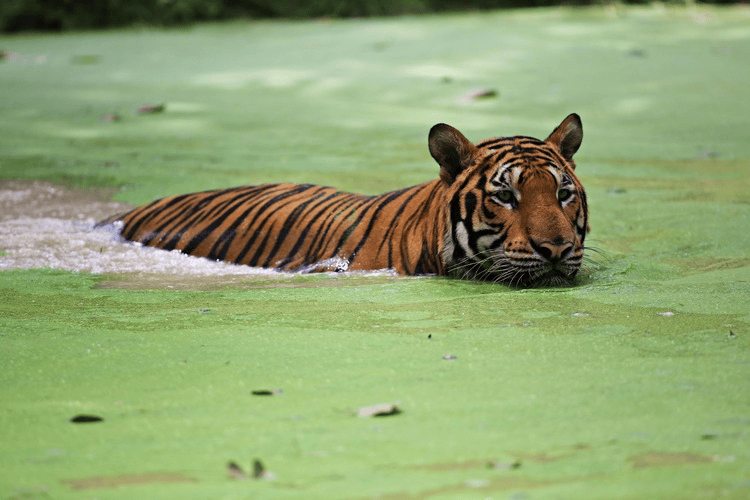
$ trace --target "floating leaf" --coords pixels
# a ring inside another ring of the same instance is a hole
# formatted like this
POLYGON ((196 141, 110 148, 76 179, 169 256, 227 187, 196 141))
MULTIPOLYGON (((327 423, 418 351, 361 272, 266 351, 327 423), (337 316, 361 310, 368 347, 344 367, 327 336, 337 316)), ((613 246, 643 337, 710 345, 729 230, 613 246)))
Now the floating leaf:
POLYGON ((467 102, 475 100, 495 98, 499 95, 497 91, 490 89, 478 89, 467 93, 463 95, 460 99, 461 102, 467 102))
POLYGON ((512 462, 503 462, 501 461, 491 460, 486 463, 487 468, 494 470, 503 471, 516 469, 521 467, 521 462, 517 460, 512 462))
POLYGON ((109 113, 111 114, 106 114, 101 117, 101 121, 106 122, 115 122, 120 120, 121 119, 120 115, 119 115, 115 113, 109 113))
POLYGON ((264 465, 262 463, 259 459, 255 459, 253 463, 253 478, 258 479, 272 480, 276 477, 274 473, 265 469, 264 465))
POLYGON ((250 478, 241 468, 236 462, 230 461, 227 465, 227 472, 229 476, 237 480, 246 480, 250 478))
POLYGON ((452 361, 457 359, 457 357, 455 355, 451 354, 447 354, 443 356, 442 355, 442 359, 452 361))
POLYGON ((15 60, 20 59, 20 54, 15 52, 10 51, 0 50, 0 61, 7 60, 15 60))
POLYGON ((76 423, 92 423, 101 422, 105 420, 101 417, 93 415, 86 415, 80 414, 82 415, 77 415, 71 418, 69 422, 76 423))
POLYGON ((274 473, 265 469, 262 463, 258 458, 253 461, 253 471, 252 476, 247 475, 236 462, 232 461, 228 462, 227 467, 227 472, 229 476, 237 480, 241 480, 242 481, 251 479, 259 479, 272 480, 276 477, 274 473))
POLYGON ((161 104, 157 105, 151 104, 142 105, 137 108, 137 112, 140 114, 153 114, 160 113, 165 111, 165 105, 161 104))
POLYGON ((401 413, 398 403, 388 403, 382 404, 358 408, 357 412, 358 417, 377 417, 397 415, 401 413))
POLYGON ((642 49, 638 48, 634 48, 630 50, 626 53, 626 54, 631 57, 641 58, 646 57, 646 52, 642 49))
POLYGON ((260 460, 256 459, 253 464, 253 476, 254 478, 258 478, 262 477, 265 471, 263 465, 260 460))
POLYGON ((279 388, 272 388, 274 389, 269 389, 253 390, 250 394, 257 396, 268 396, 282 394, 283 390, 279 388))

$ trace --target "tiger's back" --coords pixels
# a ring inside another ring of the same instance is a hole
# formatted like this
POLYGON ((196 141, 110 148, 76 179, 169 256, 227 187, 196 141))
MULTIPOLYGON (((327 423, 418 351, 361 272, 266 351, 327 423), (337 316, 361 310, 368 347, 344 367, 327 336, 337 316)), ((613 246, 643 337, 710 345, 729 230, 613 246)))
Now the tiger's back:
POLYGON ((568 284, 578 273, 583 259, 584 241, 588 228, 588 210, 585 191, 575 173, 573 157, 582 142, 582 128, 579 116, 571 113, 544 141, 524 136, 492 138, 474 145, 454 128, 441 123, 431 128, 428 150, 440 166, 440 179, 376 196, 340 192, 334 188, 311 185, 275 184, 232 188, 175 196, 158 200, 103 222, 121 221, 123 238, 151 246, 244 265, 299 271, 394 269, 401 274, 448 274, 463 278, 508 282, 521 285, 568 284))
POLYGON ((428 240, 436 241, 443 228, 436 222, 430 228, 418 222, 425 207, 424 198, 434 191, 439 180, 378 196, 370 196, 341 192, 333 188, 312 185, 280 184, 241 187, 182 195, 161 199, 132 211, 120 218, 123 224, 121 233, 124 238, 150 246, 237 264, 293 271, 320 271, 332 269, 396 269, 405 274, 441 273, 439 249, 428 249, 428 240), (410 228, 421 234, 430 229, 436 234, 415 239, 415 233, 410 228))

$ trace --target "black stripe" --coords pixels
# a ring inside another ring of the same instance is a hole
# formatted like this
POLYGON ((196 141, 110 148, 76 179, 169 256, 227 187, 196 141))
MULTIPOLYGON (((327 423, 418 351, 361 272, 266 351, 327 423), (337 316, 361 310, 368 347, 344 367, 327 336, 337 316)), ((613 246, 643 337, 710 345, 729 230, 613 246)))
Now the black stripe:
POLYGON ((183 234, 185 228, 191 226, 201 219, 199 211, 215 199, 225 194, 228 190, 218 190, 209 192, 195 193, 184 196, 185 203, 174 203, 178 200, 174 200, 165 207, 160 208, 154 215, 160 218, 164 217, 170 206, 174 209, 172 216, 166 218, 162 224, 140 241, 146 245, 151 245, 154 239, 159 239, 151 246, 157 246, 168 250, 172 250, 183 234), (165 246, 161 243, 171 234, 175 234, 167 244, 172 246, 165 246), (170 227, 175 224, 177 227, 170 227))
MULTIPOLYGON (((371 217, 367 229, 355 248, 350 254, 348 258, 349 263, 353 262, 358 252, 365 244, 374 226, 380 212, 388 205, 409 191, 409 188, 389 193, 377 198, 370 208, 375 207, 374 212, 371 217)), ((361 216, 357 223, 362 220, 361 216)), ((412 194, 410 198, 414 195, 412 194)))
POLYGON ((583 210, 584 217, 584 221, 583 228, 578 228, 581 241, 581 245, 583 245, 587 233, 588 223, 588 209, 586 195, 582 188, 579 192, 581 205, 579 209, 583 210))
MULTIPOLYGON (((322 188, 309 199, 296 206, 286 219, 274 246, 268 256, 262 267, 269 267, 271 260, 275 258, 280 248, 293 228, 298 219, 312 212, 320 205, 331 199, 335 193, 329 195, 310 206, 311 203, 323 197, 328 188, 322 188)), ((310 229, 310 225, 305 227, 295 243, 292 249, 282 261, 282 262, 273 266, 274 267, 283 268, 294 256, 299 249, 310 229)))
MULTIPOLYGON (((439 184, 433 183, 427 183, 413 188, 418 190, 415 195, 425 189, 431 188, 429 195, 419 207, 412 214, 407 214, 406 219, 402 225, 402 232, 404 232, 410 227, 416 226, 423 217, 437 216, 438 215, 429 213, 429 208, 433 199, 440 191, 434 188, 439 184)), ((384 244, 388 243, 388 268, 393 268, 393 252, 395 244, 401 246, 402 240, 396 240, 388 237, 396 228, 396 224, 391 224, 378 250, 380 252, 384 244)), ((395 221, 403 212, 411 199, 402 205, 394 218, 395 221)), ((430 247, 426 243, 423 237, 421 256, 424 256, 426 247, 430 247)), ((410 272, 407 268, 407 273, 411 274, 416 272, 416 270, 410 272)), ((419 258, 421 263, 422 257, 419 258)))
MULTIPOLYGON (((357 218, 347 227, 344 230, 336 246, 334 255, 338 255, 342 247, 360 223, 369 212, 382 198, 382 196, 378 196, 367 200, 368 201, 359 208, 363 209, 358 214, 357 218)), ((346 223, 347 218, 343 218, 342 222, 338 225, 340 226, 346 223)), ((355 212, 353 209, 353 215, 355 212)))
POLYGON ((476 209, 477 203, 477 198, 473 191, 470 191, 465 194, 463 198, 464 204, 464 209, 466 213, 466 217, 464 219, 471 222, 472 216, 476 209))
MULTIPOLYGON (((208 258, 220 260, 226 260, 226 255, 231 248, 238 234, 237 229, 258 206, 264 200, 268 198, 267 194, 271 196, 275 193, 269 189, 270 192, 260 194, 253 192, 242 198, 232 209, 232 214, 227 214, 227 217, 231 216, 241 207, 248 206, 240 215, 234 215, 234 221, 219 237, 207 255, 208 258), (252 203, 247 205, 248 198, 252 197, 252 203)), ((252 224, 247 228, 252 231, 252 224)), ((280 185, 269 185, 277 188, 280 185)))
POLYGON ((495 223, 490 221, 497 216, 488 208, 487 203, 488 203, 486 197, 482 205, 482 212, 486 223, 490 226, 494 228, 502 229, 503 225, 503 222, 495 223))
MULTIPOLYGON (((261 205, 255 215, 255 220, 260 220, 261 224, 256 227, 252 227, 252 234, 240 252, 234 260, 234 263, 241 263, 252 247, 261 231, 269 220, 269 218, 260 218, 262 214, 277 204, 287 198, 305 191, 316 186, 306 185, 298 185, 277 195, 270 200, 261 205)), ((258 256, 257 251, 251 262, 253 263, 248 262, 248 265, 253 265, 257 260, 258 256)), ((268 237, 267 235, 261 245, 261 252, 265 245, 268 237)))
MULTIPOLYGON (((365 204, 369 203, 372 198, 348 193, 337 193, 339 196, 338 202, 330 206, 327 214, 324 219, 319 230, 310 245, 310 250, 307 254, 306 262, 302 265, 311 265, 327 258, 335 257, 339 247, 335 246, 330 248, 331 252, 320 255, 324 248, 329 242, 328 235, 332 231, 337 218, 342 215, 344 210, 353 214, 365 204)), ((347 214, 339 221, 339 224, 346 220, 347 214)))
POLYGON ((479 148, 496 149, 496 146, 504 145, 505 146, 509 145, 514 138, 503 137, 496 138, 485 140, 480 142, 475 145, 479 148))
POLYGON ((401 217, 410 201, 429 185, 429 183, 411 187, 404 190, 404 194, 410 190, 414 190, 413 194, 408 199, 403 202, 394 215, 389 225, 385 235, 378 248, 378 254, 382 251, 384 245, 389 244, 389 249, 388 266, 391 267, 392 263, 392 244, 393 242, 391 236, 395 231, 397 227, 396 221, 401 217))
MULTIPOLYGON (((198 227, 205 222, 209 223, 183 247, 182 252, 190 254, 228 218, 249 200, 258 197, 255 192, 247 192, 240 195, 236 195, 229 199, 212 207, 208 211, 200 212, 206 207, 207 203, 203 202, 194 208, 190 216, 181 221, 181 226, 175 228, 174 235, 171 240, 162 247, 167 250, 171 250, 175 248, 187 229, 198 227)), ((233 191, 229 190, 224 193, 228 195, 233 191)), ((210 253, 206 256, 211 258, 210 253)))
POLYGON ((155 217, 160 217, 165 208, 171 207, 189 198, 192 195, 182 195, 173 198, 165 207, 156 207, 160 204, 164 202, 164 198, 152 202, 142 207, 136 209, 125 215, 125 219, 129 219, 121 234, 125 238, 132 241, 135 234, 142 225, 155 217))

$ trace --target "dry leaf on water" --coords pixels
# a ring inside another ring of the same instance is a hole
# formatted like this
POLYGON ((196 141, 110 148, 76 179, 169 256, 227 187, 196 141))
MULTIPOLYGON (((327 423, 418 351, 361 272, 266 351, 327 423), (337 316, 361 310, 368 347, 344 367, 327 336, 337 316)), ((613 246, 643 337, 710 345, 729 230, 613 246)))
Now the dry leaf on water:
POLYGON ((255 390, 251 391, 251 394, 257 396, 266 396, 277 395, 283 393, 283 390, 279 388, 274 388, 272 389, 267 389, 255 390))
POLYGON ((386 404, 381 404, 358 408, 357 412, 357 416, 362 417, 377 417, 397 415, 401 413, 398 403, 384 403, 386 404))
POLYGON ((86 415, 80 414, 82 415, 77 415, 71 418, 69 422, 76 423, 92 423, 101 422, 105 420, 101 417, 93 415, 86 415))
POLYGON ((232 461, 228 462, 227 467, 227 472, 229 476, 237 480, 247 480, 251 478, 254 479, 259 479, 272 480, 276 477, 274 473, 265 469, 261 461, 256 458, 253 463, 253 471, 252 476, 247 475, 236 462, 232 461))
POLYGON ((137 108, 137 112, 140 114, 154 114, 163 112, 165 109, 165 105, 161 104, 158 105, 148 104, 146 105, 142 105, 137 108))
POLYGON ((227 472, 229 476, 237 480, 245 480, 249 479, 248 475, 246 474, 236 462, 230 461, 227 465, 227 472))

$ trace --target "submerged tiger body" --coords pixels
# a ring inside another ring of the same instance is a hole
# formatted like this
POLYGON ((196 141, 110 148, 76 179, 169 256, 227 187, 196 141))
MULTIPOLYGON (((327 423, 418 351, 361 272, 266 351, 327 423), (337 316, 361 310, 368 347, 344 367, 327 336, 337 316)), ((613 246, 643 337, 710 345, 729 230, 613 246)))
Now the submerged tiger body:
POLYGON ((240 187, 175 196, 158 200, 101 223, 120 222, 122 237, 146 245, 232 263, 291 271, 359 270, 392 269, 403 275, 433 274, 527 285, 569 283, 576 275, 582 262, 588 215, 585 192, 574 171, 573 156, 582 141, 582 126, 577 114, 569 115, 545 141, 523 136, 489 139, 474 145, 457 130, 441 123, 431 129, 428 149, 440 167, 440 179, 376 196, 340 192, 333 188, 310 185, 276 184, 240 187))

